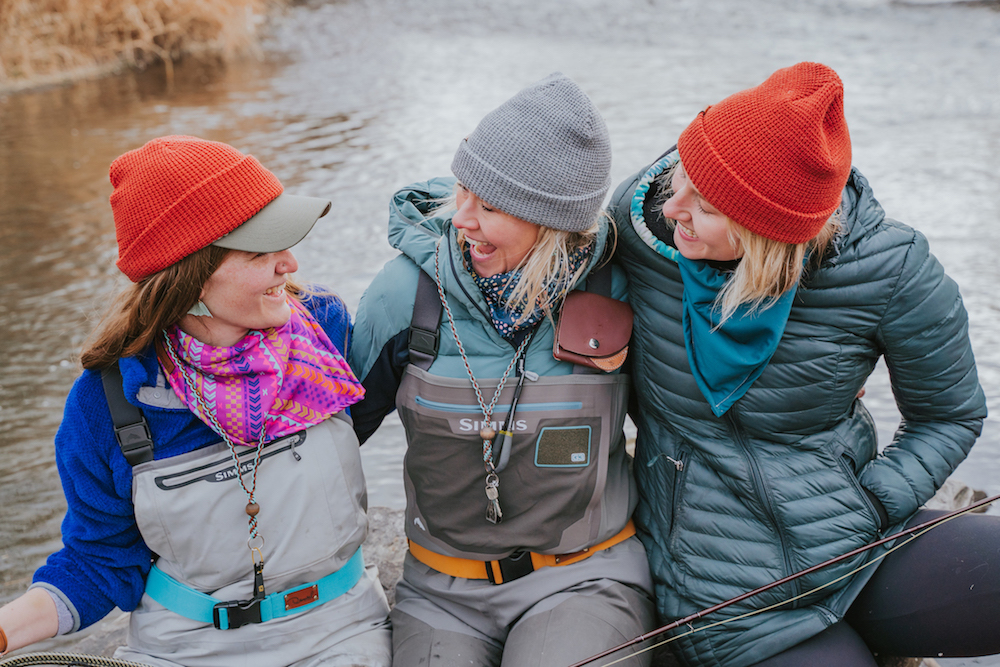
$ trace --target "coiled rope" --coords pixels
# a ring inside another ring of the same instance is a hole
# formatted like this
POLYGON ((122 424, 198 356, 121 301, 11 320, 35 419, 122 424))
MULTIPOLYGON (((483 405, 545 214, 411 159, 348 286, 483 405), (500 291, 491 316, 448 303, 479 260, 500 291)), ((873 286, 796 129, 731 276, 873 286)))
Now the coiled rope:
POLYGON ((83 654, 50 652, 38 652, 7 657, 0 660, 0 667, 11 667, 25 665, 64 665, 72 667, 148 667, 148 665, 134 662, 100 656, 83 654))

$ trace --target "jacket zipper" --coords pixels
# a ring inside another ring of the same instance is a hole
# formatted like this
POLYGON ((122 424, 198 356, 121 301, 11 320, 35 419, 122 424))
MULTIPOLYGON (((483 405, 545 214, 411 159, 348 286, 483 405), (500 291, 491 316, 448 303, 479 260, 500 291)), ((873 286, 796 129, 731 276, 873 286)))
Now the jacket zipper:
POLYGON ((877 527, 877 533, 882 536, 883 530, 879 513, 865 492, 855 472, 853 459, 846 453, 840 455, 839 459, 839 463, 846 477, 861 497, 864 504, 874 521, 877 527))
MULTIPOLYGON (((747 460, 756 492, 761 499, 766 513, 777 533, 779 538, 784 568, 783 577, 793 573, 786 536, 779 523, 769 494, 764 483, 762 474, 756 460, 752 455, 748 444, 745 438, 734 405, 726 414, 726 420, 731 432, 743 451, 747 460)), ((795 579, 788 584, 792 589, 790 597, 796 597, 800 592, 799 580, 795 579)))

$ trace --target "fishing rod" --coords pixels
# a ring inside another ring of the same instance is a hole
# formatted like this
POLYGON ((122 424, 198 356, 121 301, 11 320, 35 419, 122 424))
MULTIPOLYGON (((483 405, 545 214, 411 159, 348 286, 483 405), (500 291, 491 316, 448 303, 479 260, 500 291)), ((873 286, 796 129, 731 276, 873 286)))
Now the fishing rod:
POLYGON ((631 640, 575 663, 569 667, 582 667, 616 652, 640 643, 664 633, 690 623, 700 618, 824 568, 900 538, 927 530, 956 517, 976 510, 1000 499, 1000 494, 980 500, 970 505, 902 530, 890 536, 880 539, 841 555, 832 558, 740 595, 697 612, 647 633, 639 635, 631 640))

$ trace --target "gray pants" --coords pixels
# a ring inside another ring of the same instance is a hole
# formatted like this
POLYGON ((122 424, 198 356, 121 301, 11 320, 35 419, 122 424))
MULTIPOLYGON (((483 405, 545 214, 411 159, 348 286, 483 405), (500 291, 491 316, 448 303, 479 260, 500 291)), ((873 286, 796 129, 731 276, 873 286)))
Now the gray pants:
MULTIPOLYGON (((484 581, 457 579, 438 573, 407 555, 404 567, 404 577, 396 588, 397 604, 392 612, 394 667, 565 667, 626 641, 655 627, 654 609, 645 552, 635 537, 570 566, 545 568, 514 581, 496 586, 484 581)), ((627 661, 628 667, 646 667, 651 656, 648 652, 627 661)))

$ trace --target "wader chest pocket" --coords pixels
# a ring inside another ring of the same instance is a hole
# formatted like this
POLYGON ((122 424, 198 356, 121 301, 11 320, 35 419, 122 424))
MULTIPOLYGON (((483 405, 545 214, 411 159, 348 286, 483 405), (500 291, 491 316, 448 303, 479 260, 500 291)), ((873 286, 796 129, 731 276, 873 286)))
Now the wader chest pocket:
POLYGON ((573 426, 571 427, 544 427, 537 438, 535 456, 535 465, 539 467, 586 467, 590 464, 591 426, 573 426))

